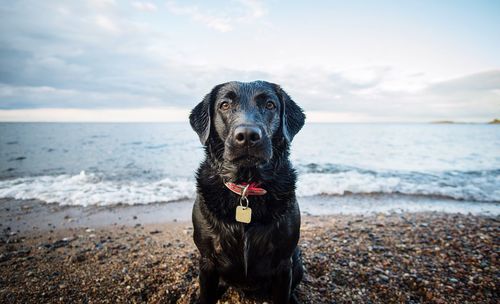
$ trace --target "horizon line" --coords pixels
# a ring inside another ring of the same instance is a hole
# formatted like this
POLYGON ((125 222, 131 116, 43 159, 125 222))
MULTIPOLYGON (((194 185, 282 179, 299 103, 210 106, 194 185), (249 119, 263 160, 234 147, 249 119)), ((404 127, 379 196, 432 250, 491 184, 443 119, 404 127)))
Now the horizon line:
MULTIPOLYGON (((71 123, 151 123, 188 122, 190 111, 189 109, 175 107, 144 107, 142 108, 129 108, 125 109, 107 108, 93 109, 71 108, 43 108, 21 109, 0 109, 0 122, 3 123, 71 123)), ((421 119, 410 119, 387 117, 376 117, 354 112, 328 111, 305 111, 308 123, 367 123, 371 124, 384 123, 431 124, 474 124, 489 123, 495 120, 495 117, 487 119, 472 118, 468 119, 452 119, 448 118, 438 119, 433 118, 421 119)))

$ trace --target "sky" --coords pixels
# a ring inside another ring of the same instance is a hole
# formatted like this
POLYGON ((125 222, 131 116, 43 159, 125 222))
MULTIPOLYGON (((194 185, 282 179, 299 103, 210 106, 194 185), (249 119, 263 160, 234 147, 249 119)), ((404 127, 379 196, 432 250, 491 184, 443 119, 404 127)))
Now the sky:
POLYGON ((246 0, 218 1, 82 1, 20 1, 4 1, 0 7, 0 121, 187 121, 188 112, 217 84, 233 80, 243 81, 264 80, 280 84, 307 113, 310 122, 423 122, 443 120, 482 122, 500 117, 500 1, 434 1, 268 1, 246 0))

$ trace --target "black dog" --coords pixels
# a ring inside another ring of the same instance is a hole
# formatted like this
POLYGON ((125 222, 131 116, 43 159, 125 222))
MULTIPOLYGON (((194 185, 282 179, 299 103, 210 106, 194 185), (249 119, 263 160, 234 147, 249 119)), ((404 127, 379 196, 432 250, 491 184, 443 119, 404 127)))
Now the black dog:
POLYGON ((274 304, 296 302, 292 292, 302 278, 303 270, 298 243, 300 231, 300 214, 295 195, 296 174, 288 159, 290 142, 304 124, 305 116, 299 106, 277 85, 262 81, 248 83, 230 82, 216 86, 191 112, 190 119, 191 126, 198 134, 205 149, 206 157, 197 172, 197 197, 193 209, 194 241, 200 252, 200 303, 215 303, 230 285, 243 291, 247 294, 267 297, 271 296, 274 304))

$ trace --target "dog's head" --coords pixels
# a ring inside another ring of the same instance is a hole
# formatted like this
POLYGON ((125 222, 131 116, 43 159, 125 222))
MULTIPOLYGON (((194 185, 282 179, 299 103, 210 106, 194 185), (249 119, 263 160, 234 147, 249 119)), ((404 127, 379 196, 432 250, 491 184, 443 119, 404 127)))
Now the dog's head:
POLYGON ((274 145, 288 145, 303 126, 305 120, 305 116, 302 110, 278 85, 263 81, 257 81, 249 83, 231 82, 218 85, 193 109, 190 115, 190 124, 199 136, 201 143, 206 146, 219 143, 223 144, 222 157, 224 161, 239 167, 251 167, 265 164, 273 158, 274 145))

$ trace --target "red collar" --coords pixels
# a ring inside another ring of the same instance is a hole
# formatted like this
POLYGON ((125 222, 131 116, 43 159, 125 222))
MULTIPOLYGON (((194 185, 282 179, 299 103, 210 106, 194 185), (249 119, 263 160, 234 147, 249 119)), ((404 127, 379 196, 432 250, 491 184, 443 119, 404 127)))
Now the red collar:
MULTIPOLYGON (((259 196, 264 195, 268 192, 264 189, 259 187, 259 184, 255 183, 250 183, 246 193, 247 196, 259 196)), ((244 188, 248 185, 248 183, 244 183, 238 184, 230 182, 226 182, 225 185, 228 189, 237 194, 241 196, 244 188)))

